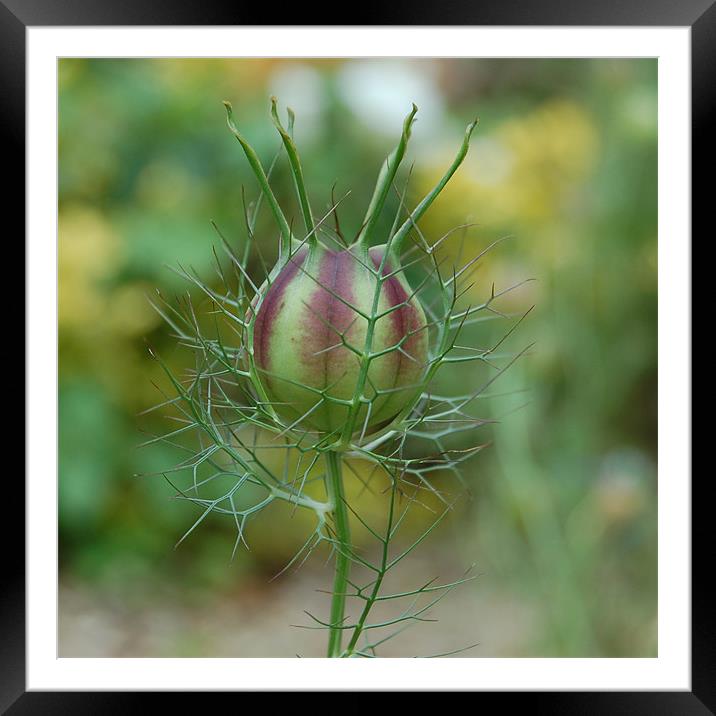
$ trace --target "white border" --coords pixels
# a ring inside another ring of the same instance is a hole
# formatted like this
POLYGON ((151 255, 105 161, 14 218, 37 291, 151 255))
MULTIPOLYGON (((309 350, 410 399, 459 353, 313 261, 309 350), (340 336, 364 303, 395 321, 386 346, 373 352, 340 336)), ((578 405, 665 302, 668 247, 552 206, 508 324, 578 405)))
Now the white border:
POLYGON ((195 28, 27 28, 27 164, 28 357, 27 532, 27 690, 126 689, 485 689, 526 690, 579 689, 690 689, 690 259, 690 30, 686 28, 195 28), (659 57, 659 294, 665 298, 659 305, 659 580, 658 659, 453 659, 445 660, 395 659, 373 660, 291 660, 290 669, 278 659, 126 659, 56 658, 57 610, 56 413, 49 409, 58 386, 51 358, 56 355, 56 217, 57 191, 56 60, 58 56, 237 56, 305 56, 307 47, 311 56, 590 57, 659 57))

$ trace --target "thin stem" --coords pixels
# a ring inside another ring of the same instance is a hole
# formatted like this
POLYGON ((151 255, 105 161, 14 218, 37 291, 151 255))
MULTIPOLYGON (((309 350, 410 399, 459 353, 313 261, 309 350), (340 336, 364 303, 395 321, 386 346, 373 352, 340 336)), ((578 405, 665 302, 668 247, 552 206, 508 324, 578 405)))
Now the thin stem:
POLYGON ((462 144, 452 164, 435 187, 428 193, 408 217, 401 227, 398 230, 393 239, 392 250, 395 256, 400 256, 405 238, 418 221, 425 213, 433 202, 442 191, 450 179, 458 169, 467 154, 471 135, 477 124, 477 119, 467 126, 462 144))
POLYGON ((227 121, 229 128, 241 145, 254 174, 258 181, 263 194, 268 202, 275 219, 279 227, 281 235, 280 246, 282 259, 287 262, 290 257, 291 237, 291 229, 268 182, 267 178, 257 154, 238 129, 233 117, 233 111, 231 103, 224 101, 227 117, 227 121))
POLYGON ((356 242, 364 246, 369 245, 372 234, 389 192, 391 188, 399 166, 403 158, 411 132, 411 128, 418 108, 413 104, 412 109, 404 121, 402 134, 398 145, 386 159, 381 166, 375 189, 366 214, 363 227, 356 242))
POLYGON ((397 482, 394 477, 392 484, 391 496, 390 501, 385 539, 382 540, 383 547, 382 552, 382 558, 380 571, 375 581, 370 597, 367 599, 347 648, 349 654, 353 652, 362 633, 368 616, 378 597, 382 582, 388 569, 389 549, 389 545, 394 523, 395 505, 395 499, 397 488, 397 482))
POLYGON ((351 547, 348 513, 346 505, 342 478, 341 459, 341 453, 329 450, 326 454, 326 487, 329 498, 334 506, 333 510, 336 536, 336 552, 335 573, 331 605, 329 642, 327 657, 337 657, 341 656, 342 627, 350 566, 350 560, 349 556, 351 547))
POLYGON ((283 127, 278 116, 277 105, 277 98, 271 97, 271 113, 274 123, 282 138, 288 157, 301 210, 303 214, 306 230, 309 234, 308 242, 312 244, 317 242, 317 238, 315 233, 311 233, 314 229, 314 221, 304 182, 303 172, 298 152, 291 136, 283 127))

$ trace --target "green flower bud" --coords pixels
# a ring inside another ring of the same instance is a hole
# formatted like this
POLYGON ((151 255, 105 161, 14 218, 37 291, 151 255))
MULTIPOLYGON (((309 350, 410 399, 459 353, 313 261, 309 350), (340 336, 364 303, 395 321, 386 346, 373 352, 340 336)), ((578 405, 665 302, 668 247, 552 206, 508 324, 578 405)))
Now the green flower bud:
MULTIPOLYGON (((456 158, 438 184, 420 202, 400 226, 394 226, 387 244, 372 247, 380 217, 406 149, 417 109, 414 105, 405 119, 399 143, 382 164, 359 236, 349 248, 335 250, 318 237, 325 232, 314 218, 306 189, 302 167, 292 136, 293 115, 289 112, 288 131, 280 122, 274 97, 271 115, 285 147, 306 232, 304 241, 297 240, 272 190, 260 160, 235 123, 230 104, 225 102, 229 127, 242 147, 280 231, 279 262, 254 297, 246 319, 248 370, 261 405, 289 431, 318 434, 317 444, 346 447, 355 439, 374 434, 408 413, 430 377, 429 337, 426 316, 399 263, 405 240, 465 158, 476 121, 469 125, 456 158)), ((439 282, 444 291, 449 285, 439 282)))
POLYGON ((316 244, 300 248, 259 293, 253 326, 251 347, 256 371, 262 387, 278 415, 291 424, 298 420, 302 428, 332 434, 351 424, 350 433, 357 431, 366 435, 388 424, 411 400, 419 389, 428 362, 428 330, 424 312, 401 271, 384 246, 371 248, 363 260, 358 245, 337 252, 316 244))

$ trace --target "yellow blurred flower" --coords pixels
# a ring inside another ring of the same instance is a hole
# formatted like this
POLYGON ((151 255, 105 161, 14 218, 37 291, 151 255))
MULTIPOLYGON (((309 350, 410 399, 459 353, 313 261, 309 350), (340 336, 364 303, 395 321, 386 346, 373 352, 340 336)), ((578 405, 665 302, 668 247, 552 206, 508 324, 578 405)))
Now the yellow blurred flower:
MULTIPOLYGON (((533 227, 550 223, 562 214, 564 207, 594 167, 598 149, 598 140, 595 126, 587 112, 575 102, 560 100, 546 103, 524 117, 507 120, 490 134, 478 137, 462 171, 456 174, 436 205, 436 210, 425 219, 424 227, 434 239, 451 226, 471 220, 488 227, 509 227, 511 231, 524 226, 533 227)), ((452 157, 441 151, 434 159, 429 170, 418 175, 419 192, 427 191, 437 180, 452 157)))
POLYGON ((60 328, 84 328, 98 320, 105 310, 106 299, 100 282, 115 273, 121 257, 121 245, 119 239, 107 221, 94 209, 84 206, 73 206, 60 211, 58 225, 58 289, 59 297, 58 316, 60 328))
POLYGON ((135 344, 137 339, 154 327, 160 319, 147 300, 149 287, 140 283, 115 284, 111 279, 121 270, 123 263, 122 241, 106 218, 93 208, 85 205, 72 205, 61 209, 59 216, 58 287, 59 300, 58 321, 63 350, 63 371, 68 375, 76 370, 86 377, 93 375, 117 398, 132 405, 150 403, 157 400, 156 392, 146 375, 148 367, 145 355, 135 344))
MULTIPOLYGON (((478 137, 462 171, 456 174, 421 226, 428 240, 433 242, 452 227, 467 222, 478 222, 463 240, 458 231, 443 244, 442 254, 448 266, 455 261, 464 264, 501 236, 515 235, 519 242, 519 252, 525 265, 531 266, 533 259, 553 266, 571 261, 580 244, 570 227, 569 217, 579 210, 580 203, 585 200, 585 188, 596 162, 599 146, 596 127, 588 113, 578 104, 564 99, 545 103, 525 116, 507 120, 489 133, 478 137)), ((535 277, 534 269, 522 271, 522 265, 509 258, 514 252, 504 245, 481 259, 474 286, 463 297, 469 303, 488 298, 493 280, 497 292, 522 279, 535 277)), ((428 171, 418 176, 419 193, 427 192, 436 182, 451 159, 448 153, 440 151, 435 154, 428 171)), ((522 306, 526 299, 521 291, 514 299, 522 306)), ((514 308, 506 296, 501 305, 508 310, 514 308)), ((531 283, 527 289, 533 294, 540 286, 531 283)))
POLYGON ((150 287, 140 284, 130 284, 118 287, 112 294, 110 299, 106 318, 109 330, 128 336, 141 336, 156 326, 160 319, 159 315, 152 307, 147 297, 150 291, 150 287))

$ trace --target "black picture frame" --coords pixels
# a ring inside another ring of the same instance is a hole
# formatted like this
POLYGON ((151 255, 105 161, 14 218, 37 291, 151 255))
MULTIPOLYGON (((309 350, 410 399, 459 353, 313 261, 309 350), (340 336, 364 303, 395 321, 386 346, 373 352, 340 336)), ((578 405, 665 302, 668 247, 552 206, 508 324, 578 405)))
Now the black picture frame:
MULTIPOLYGON (((700 149, 692 157, 692 225, 705 216, 710 183, 705 179, 716 157, 707 140, 716 123, 716 0, 622 0, 617 3, 596 3, 583 0, 503 0, 493 3, 443 0, 440 4, 400 0, 377 7, 367 1, 351 9, 352 25, 643 26, 679 26, 691 28, 692 114, 692 144, 700 149)), ((19 218, 20 230, 24 233, 25 155, 25 31, 28 26, 155 25, 263 25, 269 14, 259 7, 208 1, 174 0, 170 3, 148 3, 144 0, 0 0, 0 82, 3 111, 1 116, 6 184, 4 190, 5 204, 19 218)), ((480 708, 485 709, 485 699, 509 698, 509 705, 552 714, 670 714, 716 714, 716 628, 707 574, 714 543, 706 513, 711 507, 706 495, 711 477, 706 471, 692 482, 692 691, 480 693, 480 708)), ((158 705, 156 694, 123 692, 25 692, 25 562, 23 552, 16 547, 24 518, 24 483, 10 470, 5 471, 6 519, 2 519, 4 561, 0 615, 0 712, 16 715, 68 713, 123 713, 141 708, 145 699, 150 707, 158 705)), ((281 8, 282 25, 305 24, 305 8, 281 8)), ((324 13, 321 20, 312 20, 311 24, 340 24, 324 13)), ((184 706, 191 708, 192 694, 180 693, 184 706)), ((161 707, 166 708, 168 695, 163 693, 161 707)), ((673 479, 690 479, 686 474, 673 479)))

